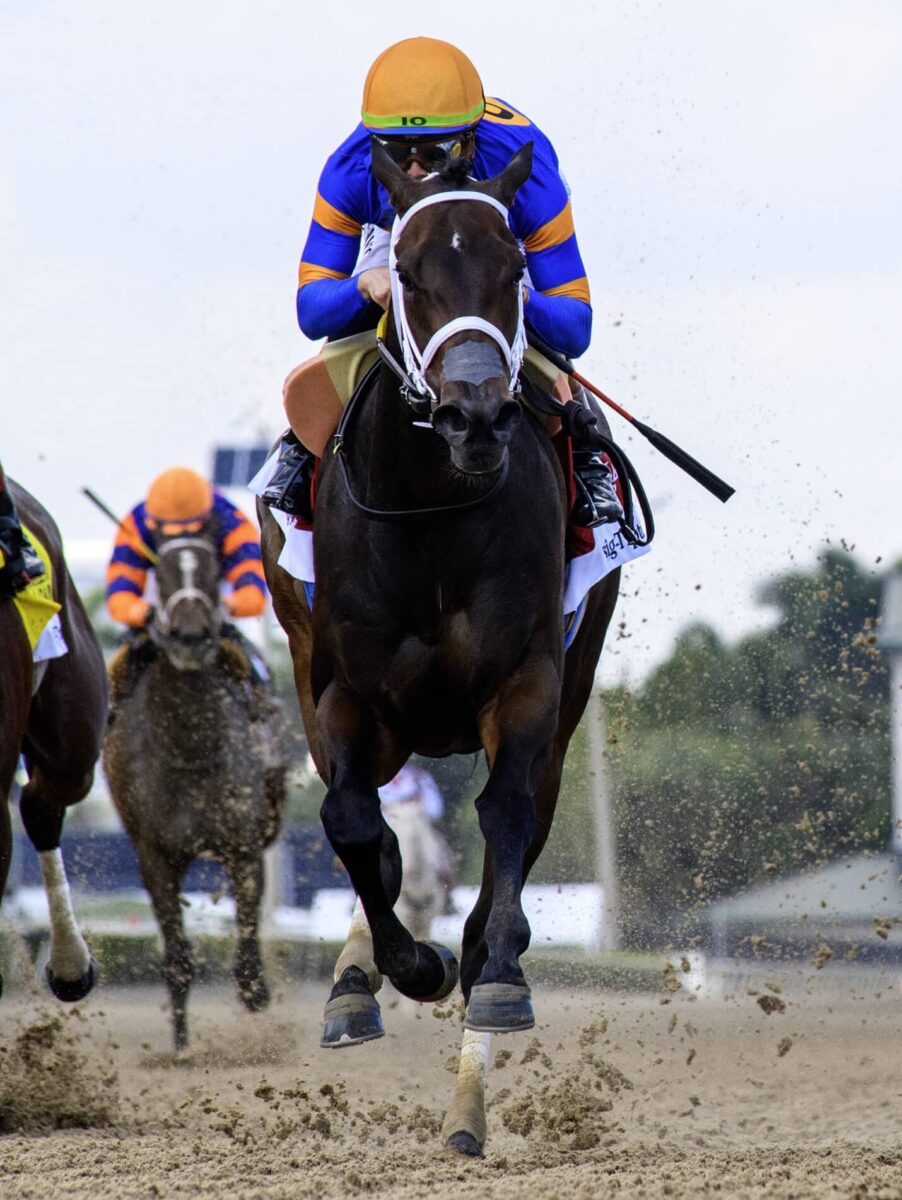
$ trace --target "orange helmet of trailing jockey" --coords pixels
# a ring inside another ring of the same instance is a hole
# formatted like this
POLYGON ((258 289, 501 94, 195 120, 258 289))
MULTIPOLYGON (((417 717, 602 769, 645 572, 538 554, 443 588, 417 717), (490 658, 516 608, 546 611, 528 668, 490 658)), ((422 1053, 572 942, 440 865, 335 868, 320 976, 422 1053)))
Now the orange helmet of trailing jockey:
POLYGON ((186 467, 176 467, 165 471, 154 480, 149 489, 145 503, 145 508, 148 524, 158 528, 165 534, 173 534, 181 532, 197 532, 203 525, 211 510, 213 501, 211 484, 196 472, 186 467))
POLYGON ((426 137, 465 130, 480 121, 485 111, 485 99, 479 75, 467 55, 449 43, 434 38, 409 38, 387 48, 373 63, 365 80, 361 113, 363 125, 372 133, 388 137, 419 132, 426 137))

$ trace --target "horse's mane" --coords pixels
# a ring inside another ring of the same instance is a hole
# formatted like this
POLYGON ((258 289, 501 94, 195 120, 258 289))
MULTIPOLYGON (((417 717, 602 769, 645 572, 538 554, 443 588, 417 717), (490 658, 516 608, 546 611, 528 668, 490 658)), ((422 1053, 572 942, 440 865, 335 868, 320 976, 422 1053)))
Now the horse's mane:
POLYGON ((469 178, 470 161, 466 156, 461 156, 448 162, 439 174, 440 181, 448 184, 455 188, 461 188, 469 178))

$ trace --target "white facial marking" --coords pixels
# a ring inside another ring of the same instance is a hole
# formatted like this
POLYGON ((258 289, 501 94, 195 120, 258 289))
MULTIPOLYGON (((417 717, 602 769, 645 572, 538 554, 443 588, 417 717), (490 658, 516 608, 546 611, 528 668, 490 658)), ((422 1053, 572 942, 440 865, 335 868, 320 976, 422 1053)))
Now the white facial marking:
POLYGON ((456 230, 453 234, 451 242, 451 247, 456 250, 460 250, 462 247, 462 242, 459 234, 456 230))
POLYGON ((197 569, 198 563, 197 557, 194 551, 189 549, 182 549, 179 553, 179 565, 182 575, 185 588, 190 589, 194 586, 194 577, 197 569))

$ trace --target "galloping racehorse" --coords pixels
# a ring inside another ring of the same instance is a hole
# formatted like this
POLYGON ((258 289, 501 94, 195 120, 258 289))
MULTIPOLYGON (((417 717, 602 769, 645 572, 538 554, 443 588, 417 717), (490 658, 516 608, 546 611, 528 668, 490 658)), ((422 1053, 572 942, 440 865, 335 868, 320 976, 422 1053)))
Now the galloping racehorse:
POLYGON ((65 563, 59 532, 48 512, 26 490, 6 479, 25 528, 46 551, 53 599, 61 606, 58 614, 63 641, 54 648, 59 655, 35 663, 35 652, 18 607, 11 598, 0 599, 0 861, 0 893, 2 897, 10 863, 12 836, 7 802, 20 753, 24 756, 29 778, 19 801, 24 828, 38 853, 50 912, 50 954, 46 974, 51 989, 60 1000, 73 1001, 83 998, 94 985, 98 971, 75 921, 59 842, 66 808, 84 798, 90 789, 106 725, 107 685, 102 653, 65 563))
POLYGON ((263 556, 278 618, 288 634, 302 711, 312 753, 328 788, 321 814, 328 838, 350 874, 359 901, 326 1010, 323 1045, 340 1046, 382 1035, 375 992, 384 973, 403 994, 425 1001, 447 996, 455 982, 455 964, 449 950, 415 940, 393 912, 402 881, 397 842, 381 815, 377 787, 391 778, 412 752, 432 757, 484 749, 491 773, 476 806, 486 846, 482 889, 464 930, 460 978, 467 1009, 458 1085, 444 1127, 445 1142, 463 1153, 480 1154, 485 1140, 484 1085, 491 1032, 527 1029, 534 1024, 530 995, 519 961, 531 935, 521 904, 522 885, 550 830, 567 745, 590 695, 596 664, 617 595, 617 572, 593 587, 579 631, 565 659, 562 626, 566 484, 549 436, 519 402, 517 376, 524 341, 521 282, 525 261, 505 218, 516 191, 531 173, 531 146, 518 153, 499 176, 483 183, 448 176, 412 181, 375 147, 372 167, 399 213, 392 241, 392 312, 385 347, 394 362, 383 365, 375 390, 351 405, 320 468, 314 527, 316 590, 311 614, 302 586, 277 565, 284 537, 273 518, 263 511, 263 556))
POLYGON ((158 651, 141 673, 131 695, 121 701, 104 748, 103 761, 113 801, 133 842, 164 942, 164 974, 171 1001, 175 1047, 187 1046, 187 998, 194 971, 190 945, 185 935, 179 892, 188 865, 201 854, 216 858, 229 873, 237 911, 238 941, 234 972, 243 1004, 252 1012, 264 1008, 270 1001, 258 943, 259 909, 264 882, 263 851, 277 835, 284 798, 285 766, 277 746, 278 724, 272 711, 254 716, 248 682, 250 663, 234 641, 221 638, 220 561, 213 541, 202 533, 158 538, 156 572, 159 601, 149 634, 158 651))

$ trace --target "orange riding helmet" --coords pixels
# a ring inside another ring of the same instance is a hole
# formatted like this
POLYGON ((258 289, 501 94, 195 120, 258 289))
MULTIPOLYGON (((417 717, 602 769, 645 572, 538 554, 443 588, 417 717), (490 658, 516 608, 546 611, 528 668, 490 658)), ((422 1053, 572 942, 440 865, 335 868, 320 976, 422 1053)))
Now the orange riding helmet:
POLYGON ((199 529, 210 514, 213 502, 212 488, 209 482, 196 472, 186 467, 173 467, 161 473, 151 484, 145 502, 145 508, 148 524, 158 527, 165 533, 187 532, 199 529))
POLYGON ((436 39, 420 37, 398 42, 382 52, 370 68, 364 86, 361 114, 363 124, 372 133, 389 137, 415 132, 429 137, 466 130, 480 121, 485 111, 485 98, 479 74, 467 56, 452 44, 436 39))

